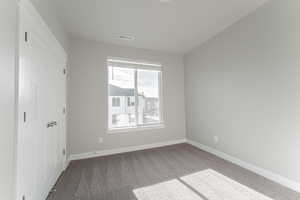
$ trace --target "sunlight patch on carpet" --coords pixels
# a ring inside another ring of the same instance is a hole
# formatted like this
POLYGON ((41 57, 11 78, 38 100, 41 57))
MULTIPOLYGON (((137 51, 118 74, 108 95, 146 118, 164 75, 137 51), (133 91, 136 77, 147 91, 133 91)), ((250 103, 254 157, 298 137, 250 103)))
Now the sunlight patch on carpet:
POLYGON ((225 199, 232 200, 274 200, 252 189, 233 180, 211 169, 206 170, 182 177, 180 179, 200 193, 204 196, 209 200, 221 200, 225 199))
POLYGON ((274 200, 254 190, 231 179, 211 169, 209 169, 168 181, 145 187, 134 189, 133 192, 138 200, 274 200))
POLYGON ((133 190, 133 191, 135 195, 138 200, 205 200, 199 196, 178 180, 174 179, 175 180, 172 180, 153 185, 133 190))

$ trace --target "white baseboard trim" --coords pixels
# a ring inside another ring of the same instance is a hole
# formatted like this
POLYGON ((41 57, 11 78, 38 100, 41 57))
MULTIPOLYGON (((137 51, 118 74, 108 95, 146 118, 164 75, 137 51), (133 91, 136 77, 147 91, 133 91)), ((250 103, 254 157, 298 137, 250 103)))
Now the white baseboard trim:
POLYGON ((100 151, 91 152, 79 154, 74 154, 70 155, 68 160, 70 161, 74 160, 78 160, 90 158, 99 157, 104 156, 117 154, 129 152, 142 150, 156 148, 160 147, 173 145, 175 144, 186 143, 186 139, 177 139, 179 140, 175 140, 164 142, 162 142, 144 145, 136 146, 124 147, 122 148, 112 149, 100 151))
POLYGON ((264 177, 282 185, 291 189, 295 191, 300 192, 300 183, 297 182, 289 179, 277 174, 262 168, 258 167, 254 165, 241 160, 237 158, 222 152, 215 149, 202 144, 191 140, 187 140, 187 143, 207 152, 211 153, 219 157, 235 164, 241 167, 251 171, 264 177))
POLYGON ((65 162, 64 171, 67 169, 70 163, 70 160, 68 158, 65 162))

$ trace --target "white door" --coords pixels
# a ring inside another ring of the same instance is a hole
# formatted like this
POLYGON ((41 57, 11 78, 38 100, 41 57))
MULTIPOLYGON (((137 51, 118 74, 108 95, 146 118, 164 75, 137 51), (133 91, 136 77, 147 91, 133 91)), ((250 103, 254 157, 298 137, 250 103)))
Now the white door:
POLYGON ((19 50, 19 73, 18 124, 18 150, 17 173, 17 200, 40 200, 45 199, 51 189, 64 168, 65 160, 65 115, 63 111, 65 106, 65 75, 63 71, 65 67, 66 57, 64 52, 28 0, 20 0, 19 50))

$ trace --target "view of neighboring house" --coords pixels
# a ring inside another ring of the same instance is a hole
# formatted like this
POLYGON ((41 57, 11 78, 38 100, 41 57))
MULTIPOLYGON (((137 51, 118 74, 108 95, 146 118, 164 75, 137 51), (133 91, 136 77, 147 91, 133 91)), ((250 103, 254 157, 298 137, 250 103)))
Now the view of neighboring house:
MULTIPOLYGON (((109 107, 111 108, 109 118, 110 127, 129 127, 136 124, 135 101, 135 92, 133 88, 123 88, 110 84, 109 87, 109 107)), ((151 97, 147 98, 144 94, 138 94, 138 104, 137 108, 138 118, 137 120, 138 124, 147 123, 154 123, 159 120, 159 115, 158 117, 157 111, 159 106, 159 102, 158 98, 151 97)))

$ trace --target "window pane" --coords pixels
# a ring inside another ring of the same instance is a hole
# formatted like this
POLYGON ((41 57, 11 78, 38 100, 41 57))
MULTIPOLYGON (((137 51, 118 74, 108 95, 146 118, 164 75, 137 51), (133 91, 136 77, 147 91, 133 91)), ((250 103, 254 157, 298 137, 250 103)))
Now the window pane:
POLYGON ((120 97, 112 97, 112 107, 120 107, 120 97))
POLYGON ((125 68, 109 67, 109 107, 109 128, 131 127, 136 125, 135 108, 135 80, 134 82, 135 76, 135 70, 133 69, 125 68))
POLYGON ((160 123, 159 91, 160 72, 158 71, 146 70, 138 70, 137 73, 138 96, 138 124, 142 125, 145 124, 149 124, 160 123))

